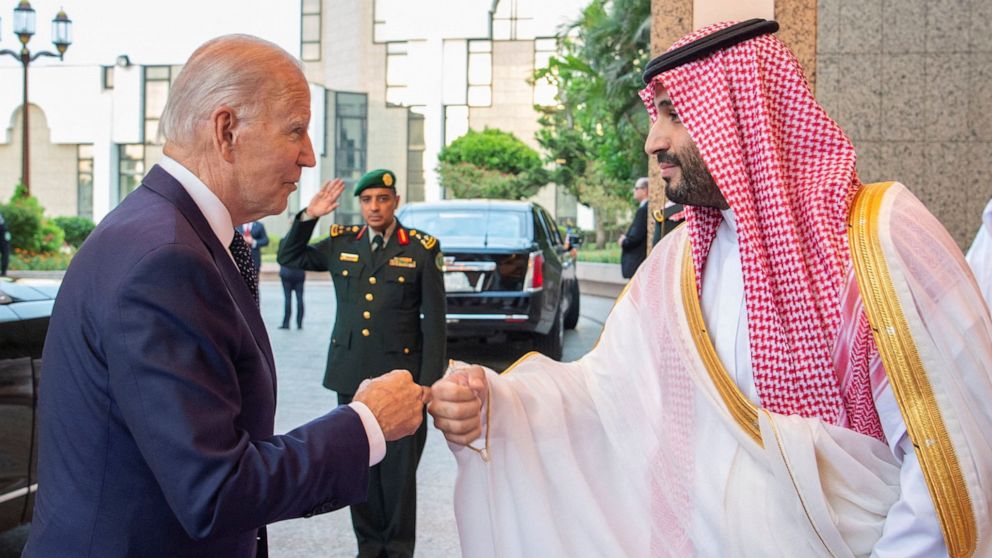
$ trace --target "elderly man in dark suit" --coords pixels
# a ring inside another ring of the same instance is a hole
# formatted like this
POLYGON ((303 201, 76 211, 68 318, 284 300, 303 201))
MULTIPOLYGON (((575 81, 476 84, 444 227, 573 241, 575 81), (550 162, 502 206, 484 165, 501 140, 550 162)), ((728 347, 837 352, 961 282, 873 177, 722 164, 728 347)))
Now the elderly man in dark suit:
POLYGON ((254 37, 233 34, 209 41, 196 50, 174 83, 162 120, 165 158, 143 179, 143 184, 102 221, 73 260, 56 301, 45 346, 40 403, 39 489, 33 525, 24 556, 248 557, 265 554, 264 525, 275 521, 327 512, 365 499, 370 466, 382 459, 385 443, 413 433, 421 425, 423 402, 430 396, 404 370, 364 383, 350 405, 340 406, 282 436, 273 435, 276 381, 272 352, 257 305, 257 284, 248 249, 235 225, 283 211, 304 167, 314 166, 315 157, 307 131, 310 114, 309 89, 297 61, 278 46, 254 37))
POLYGON ((648 187, 649 183, 647 177, 641 177, 636 181, 633 191, 633 197, 639 205, 635 212, 633 220, 627 232, 619 238, 618 243, 621 247, 621 269, 623 278, 631 278, 646 257, 647 251, 647 205, 649 192, 648 187))

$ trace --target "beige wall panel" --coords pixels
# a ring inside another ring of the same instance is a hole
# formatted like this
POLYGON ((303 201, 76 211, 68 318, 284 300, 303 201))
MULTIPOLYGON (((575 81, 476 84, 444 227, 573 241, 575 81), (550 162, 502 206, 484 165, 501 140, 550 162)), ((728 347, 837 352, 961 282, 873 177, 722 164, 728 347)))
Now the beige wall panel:
MULTIPOLYGON (((30 128, 30 172, 32 187, 32 195, 38 198, 48 216, 69 216, 77 214, 77 144, 50 144, 50 132, 45 115, 36 105, 30 104, 30 128)), ((22 119, 19 108, 13 118, 10 132, 12 141, 7 144, 0 144, 0 203, 7 203, 21 177, 21 147, 22 119)))

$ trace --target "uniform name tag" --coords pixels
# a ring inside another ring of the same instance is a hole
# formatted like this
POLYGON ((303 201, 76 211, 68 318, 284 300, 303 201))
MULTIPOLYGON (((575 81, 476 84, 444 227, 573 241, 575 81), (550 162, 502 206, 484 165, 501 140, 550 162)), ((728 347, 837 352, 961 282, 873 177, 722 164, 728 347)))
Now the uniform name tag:
POLYGON ((416 263, 412 258, 408 257, 394 257, 389 260, 389 265, 395 267, 412 268, 416 268, 416 263))
POLYGON ((339 256, 339 261, 355 262, 359 262, 359 255, 345 252, 341 252, 339 256))

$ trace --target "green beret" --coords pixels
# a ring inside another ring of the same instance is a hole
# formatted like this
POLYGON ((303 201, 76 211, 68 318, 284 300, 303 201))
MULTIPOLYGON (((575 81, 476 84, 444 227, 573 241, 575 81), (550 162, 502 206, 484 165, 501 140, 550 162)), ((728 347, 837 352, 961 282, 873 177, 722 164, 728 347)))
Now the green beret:
POLYGON ((385 169, 376 169, 363 175, 356 184, 354 190, 354 196, 359 196, 362 191, 369 188, 386 188, 395 189, 396 179, 395 175, 392 171, 385 169))

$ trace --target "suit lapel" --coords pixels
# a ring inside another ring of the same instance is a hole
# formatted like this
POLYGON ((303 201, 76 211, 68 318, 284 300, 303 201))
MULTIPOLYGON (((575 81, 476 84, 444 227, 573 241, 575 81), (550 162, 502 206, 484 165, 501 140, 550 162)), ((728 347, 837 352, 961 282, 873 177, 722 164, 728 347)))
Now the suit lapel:
MULTIPOLYGON (((260 350, 267 360, 275 391, 275 365, 270 343, 260 311, 239 272, 226 247, 222 245, 199 208, 179 182, 156 164, 144 178, 143 184, 173 203, 178 210, 190 224, 210 253, 227 289, 234 300, 251 331, 260 350)), ((232 239, 236 231, 232 228, 232 239)))

